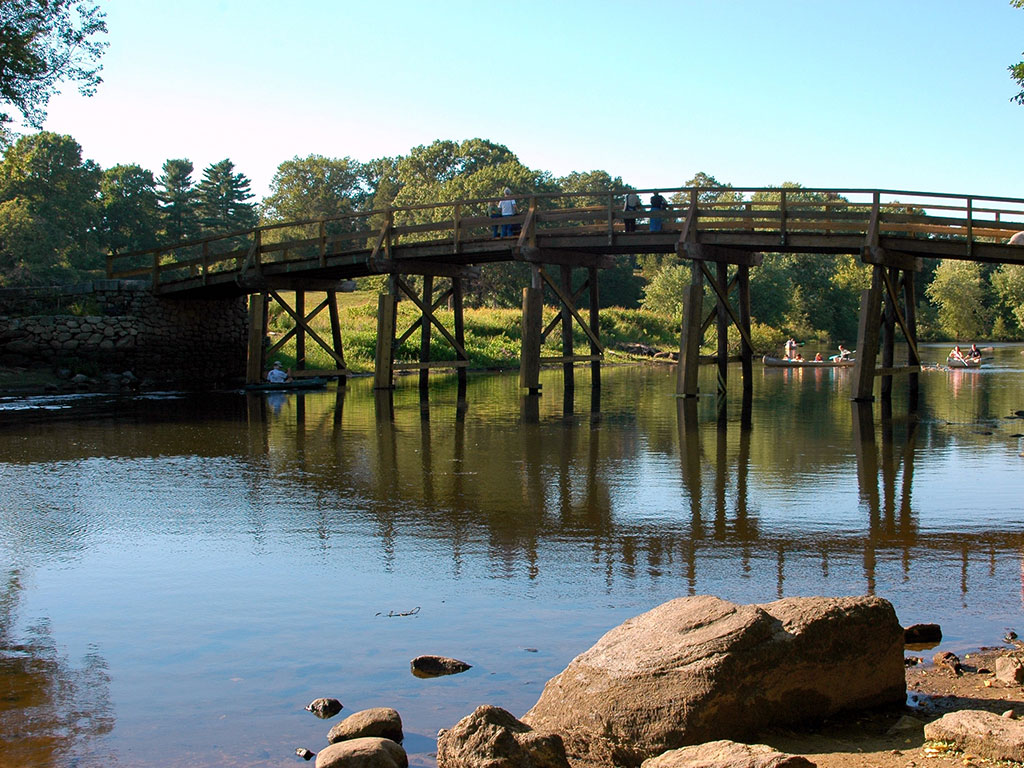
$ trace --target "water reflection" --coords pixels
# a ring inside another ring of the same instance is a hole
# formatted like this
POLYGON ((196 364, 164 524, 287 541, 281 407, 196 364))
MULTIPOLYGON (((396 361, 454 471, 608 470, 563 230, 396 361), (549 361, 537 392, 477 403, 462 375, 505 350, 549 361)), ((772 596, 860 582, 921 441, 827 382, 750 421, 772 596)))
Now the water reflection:
POLYGON ((94 647, 87 653, 80 668, 75 668, 60 651, 47 619, 33 622, 20 637, 15 635, 14 628, 18 604, 23 588, 21 571, 15 569, 7 572, 0 583, 0 749, 0 764, 14 766, 43 766, 72 765, 90 756, 93 750, 93 740, 111 731, 115 720, 110 701, 107 663, 94 647))

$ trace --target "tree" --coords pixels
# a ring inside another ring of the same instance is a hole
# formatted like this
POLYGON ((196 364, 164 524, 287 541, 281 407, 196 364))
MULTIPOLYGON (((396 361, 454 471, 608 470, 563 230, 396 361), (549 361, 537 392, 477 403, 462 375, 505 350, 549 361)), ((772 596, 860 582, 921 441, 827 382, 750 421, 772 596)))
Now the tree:
POLYGON ((82 160, 80 146, 70 136, 42 132, 21 138, 7 150, 0 165, 0 283, 7 285, 73 281, 98 273, 103 266, 96 238, 99 221, 96 201, 101 173, 95 162, 82 160))
MULTIPOLYGON (((326 218, 354 212, 364 205, 367 195, 362 185, 363 165, 349 157, 329 158, 319 155, 310 155, 304 158, 296 157, 280 164, 271 182, 270 192, 260 205, 264 222, 283 222, 326 218)), ((328 232, 344 227, 338 223, 328 224, 328 232)))
POLYGON ((981 274, 981 265, 974 262, 943 260, 936 269, 934 279, 926 289, 926 296, 936 308, 940 329, 953 338, 961 339, 981 336, 988 330, 989 314, 985 300, 985 288, 981 274))
MULTIPOLYGON (((82 95, 92 95, 100 82, 98 61, 108 43, 97 40, 96 36, 106 33, 105 15, 92 0, 1 0, 0 5, 0 102, 13 106, 29 125, 39 129, 46 116, 46 108, 50 98, 64 81, 78 82, 82 95)), ((11 115, 0 111, 0 123, 11 122, 11 115)))
MULTIPOLYGON (((1018 104, 1024 105, 1024 60, 1008 67, 1012 80, 1023 89, 1010 99, 1018 104)), ((1019 8, 1024 8, 1024 0, 1009 0, 1012 7, 1019 8)))
POLYGON ((1003 264, 990 276, 994 291, 998 297, 1002 309, 1011 316, 1020 330, 1024 332, 1024 265, 1003 264))
POLYGON ((99 200, 101 217, 100 241, 102 246, 112 253, 125 252, 146 249, 157 245, 160 221, 157 195, 155 189, 155 181, 151 172, 136 165, 118 165, 104 171, 101 179, 99 200))
POLYGON ((204 177, 198 186, 199 213, 204 232, 209 235, 226 233, 232 231, 248 229, 256 226, 257 216, 254 206, 247 202, 254 196, 250 191, 250 180, 243 174, 234 172, 234 165, 228 158, 207 167, 204 171, 204 177))
POLYGON ((199 237, 198 191, 191 178, 194 168, 192 162, 187 159, 169 159, 163 164, 161 176, 157 180, 156 194, 160 204, 160 210, 163 223, 163 239, 165 243, 172 244, 199 237))

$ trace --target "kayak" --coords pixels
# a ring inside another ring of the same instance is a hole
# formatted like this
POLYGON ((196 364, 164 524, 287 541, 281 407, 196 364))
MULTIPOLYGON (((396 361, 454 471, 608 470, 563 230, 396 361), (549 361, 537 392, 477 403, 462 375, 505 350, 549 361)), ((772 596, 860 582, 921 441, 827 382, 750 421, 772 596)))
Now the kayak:
POLYGON ((818 361, 814 360, 790 360, 777 358, 765 355, 763 358, 763 364, 767 367, 798 368, 819 368, 842 367, 852 367, 855 361, 851 359, 837 360, 830 359, 818 361))
POLYGON ((313 390, 325 388, 327 383, 326 379, 318 378, 309 378, 311 379, 296 380, 277 383, 265 382, 257 384, 251 384, 245 385, 244 389, 248 391, 282 391, 305 390, 313 390))

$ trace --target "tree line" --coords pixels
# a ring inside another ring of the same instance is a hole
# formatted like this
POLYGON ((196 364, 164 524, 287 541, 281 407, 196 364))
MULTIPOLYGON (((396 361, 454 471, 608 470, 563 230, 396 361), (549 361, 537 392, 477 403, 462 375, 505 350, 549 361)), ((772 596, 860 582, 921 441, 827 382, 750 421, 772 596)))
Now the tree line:
MULTIPOLYGON (((485 139, 441 140, 412 148, 407 154, 361 162, 350 157, 300 156, 280 163, 265 198, 255 202, 250 180, 227 157, 198 172, 186 158, 167 159, 158 175, 134 163, 104 169, 84 157, 74 138, 45 131, 21 137, 7 146, 0 164, 0 287, 74 282, 103 274, 106 253, 123 253, 275 223, 332 217, 362 211, 458 199, 499 197, 506 186, 522 197, 534 193, 580 193, 579 205, 605 202, 608 193, 633 189, 622 178, 601 170, 574 172, 561 177, 526 167, 508 147, 485 139)), ((869 272, 855 257, 811 254, 766 254, 762 266, 751 271, 752 316, 762 324, 802 339, 855 340, 860 293, 869 284, 869 272)), ((932 261, 917 275, 921 337, 982 338, 1019 338, 1024 336, 1024 267, 932 261)), ((678 315, 689 270, 672 256, 650 255, 620 259, 617 267, 601 272, 601 303, 678 315)), ((466 292, 471 305, 518 306, 529 275, 521 263, 486 265, 481 280, 466 292)), ((713 188, 702 193, 705 203, 739 203, 744 197, 707 173, 699 173, 679 186, 713 188)), ((812 203, 840 200, 835 194, 801 191, 800 184, 786 183, 788 200, 812 203)), ((757 192, 748 202, 767 202, 775 192, 757 192)))

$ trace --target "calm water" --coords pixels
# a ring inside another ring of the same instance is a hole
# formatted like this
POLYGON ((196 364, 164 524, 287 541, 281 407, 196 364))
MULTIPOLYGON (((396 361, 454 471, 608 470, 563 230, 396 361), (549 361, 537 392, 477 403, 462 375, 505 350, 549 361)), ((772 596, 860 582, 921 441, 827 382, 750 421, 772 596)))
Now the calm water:
MULTIPOLYGON (((367 378, 313 394, 92 397, 0 401, 0 766, 196 766, 292 764, 296 747, 322 748, 329 725, 301 709, 315 696, 336 696, 349 712, 389 705, 401 711, 414 764, 429 764, 435 734, 484 702, 521 714, 535 702, 545 681, 620 621, 679 595, 710 593, 744 603, 797 595, 874 593, 892 600, 903 623, 941 622, 949 651, 997 643, 1008 626, 1024 630, 1022 599, 1024 420, 1004 418, 1024 408, 1022 347, 1004 346, 985 370, 922 373, 919 418, 907 418, 905 382, 897 381, 890 420, 877 402, 865 421, 849 400, 849 371, 781 371, 756 368, 749 428, 743 424, 737 367, 724 410, 712 395, 688 402, 674 399, 671 368, 605 368, 599 399, 580 370, 574 398, 564 396, 558 372, 546 372, 540 401, 521 398, 514 375, 471 375, 464 402, 452 381, 439 378, 424 403, 410 376, 389 401, 376 399, 367 378), (407 662, 423 652, 454 656, 475 665, 466 674, 431 680, 413 678, 407 662)), ((714 392, 713 369, 702 370, 702 391, 714 392)))

